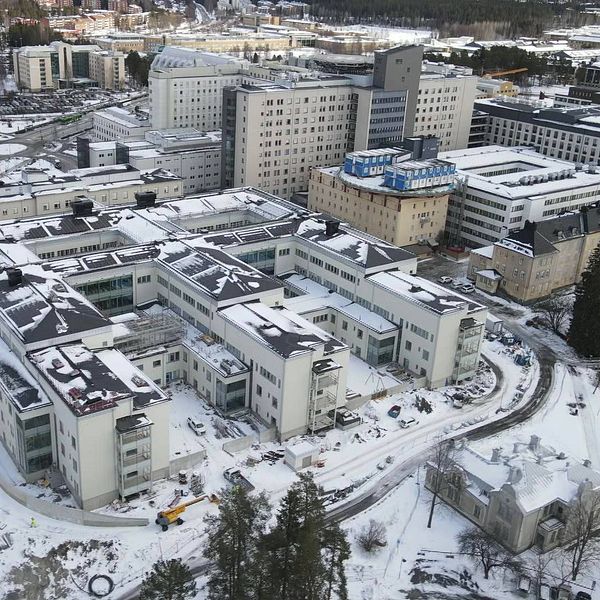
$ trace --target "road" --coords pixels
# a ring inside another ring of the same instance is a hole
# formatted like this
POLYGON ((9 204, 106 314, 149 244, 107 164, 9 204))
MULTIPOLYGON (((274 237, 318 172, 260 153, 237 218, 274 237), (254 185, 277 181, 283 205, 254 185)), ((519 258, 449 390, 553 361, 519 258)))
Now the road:
MULTIPOLYGON (((353 517, 369 508, 380 501, 399 485, 426 461, 433 447, 437 442, 438 436, 424 428, 414 430, 414 436, 409 440, 405 438, 391 440, 389 446, 381 447, 366 453, 359 459, 372 462, 382 458, 397 446, 403 451, 404 458, 387 471, 383 477, 363 493, 328 511, 326 518, 327 522, 340 522, 353 517), (382 456, 370 456, 375 453, 382 456)), ((555 366, 557 358, 554 352, 533 336, 524 328, 516 324, 513 333, 523 339, 536 352, 539 364, 539 376, 534 393, 519 407, 494 421, 481 424, 472 428, 467 432, 455 431, 445 436, 448 439, 462 439, 475 440, 484 438, 506 430, 531 418, 544 406, 553 388, 555 366)), ((196 577, 204 575, 211 569, 211 563, 200 557, 191 554, 184 559, 196 577)), ((488 410, 487 404, 494 398, 501 399, 506 390, 501 375, 494 389, 480 406, 481 411, 488 410)), ((139 585, 118 598, 118 600, 135 600, 139 591, 139 585)), ((441 432, 449 420, 433 423, 428 429, 437 428, 437 434, 441 432)), ((498 375, 498 368, 494 365, 494 370, 498 375)), ((508 327, 512 330, 513 326, 509 323, 508 327)))

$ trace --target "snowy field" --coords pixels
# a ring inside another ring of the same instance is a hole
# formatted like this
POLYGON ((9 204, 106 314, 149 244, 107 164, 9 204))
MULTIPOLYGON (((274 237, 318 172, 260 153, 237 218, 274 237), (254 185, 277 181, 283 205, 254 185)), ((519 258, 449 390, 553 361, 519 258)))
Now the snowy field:
POLYGON ((26 146, 21 144, 13 143, 7 144, 0 144, 0 156, 7 156, 20 153, 26 150, 26 146))

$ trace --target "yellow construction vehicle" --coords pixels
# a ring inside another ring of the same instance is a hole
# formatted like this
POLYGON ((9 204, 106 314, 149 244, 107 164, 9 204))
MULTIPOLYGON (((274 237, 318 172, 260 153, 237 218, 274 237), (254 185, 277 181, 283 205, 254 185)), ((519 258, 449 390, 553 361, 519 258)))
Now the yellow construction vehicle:
POLYGON ((213 494, 208 495, 203 495, 186 502, 179 504, 175 506, 159 512, 155 521, 156 524, 161 526, 163 531, 167 531, 170 524, 175 523, 179 525, 183 524, 183 519, 179 516, 185 511, 187 507, 207 499, 211 502, 218 503, 219 501, 218 497, 213 494))

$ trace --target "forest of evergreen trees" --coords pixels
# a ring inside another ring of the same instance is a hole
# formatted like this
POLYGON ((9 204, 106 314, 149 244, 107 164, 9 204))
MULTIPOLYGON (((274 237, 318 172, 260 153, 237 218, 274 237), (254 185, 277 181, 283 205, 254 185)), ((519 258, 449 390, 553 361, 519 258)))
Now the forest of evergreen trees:
POLYGON ((578 2, 562 3, 548 3, 531 0, 521 2, 514 0, 371 0, 367 2, 363 0, 307 0, 312 4, 311 11, 312 15, 320 20, 339 23, 346 22, 387 24, 408 27, 433 27, 439 29, 442 35, 450 33, 460 33, 458 26, 465 25, 469 26, 486 23, 491 24, 496 34, 511 38, 522 35, 538 36, 545 28, 561 23, 580 24, 583 17, 577 14, 579 6, 578 2))

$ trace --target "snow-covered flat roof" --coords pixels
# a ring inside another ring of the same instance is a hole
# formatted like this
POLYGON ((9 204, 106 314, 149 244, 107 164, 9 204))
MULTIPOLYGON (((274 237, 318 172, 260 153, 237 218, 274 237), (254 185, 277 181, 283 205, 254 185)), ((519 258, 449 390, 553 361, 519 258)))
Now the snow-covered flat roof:
POLYGON ((439 314, 443 314, 462 310, 471 304, 479 306, 470 300, 443 287, 422 278, 410 275, 399 270, 382 272, 369 276, 369 280, 410 301, 419 304, 425 308, 439 314))
POLYGON ((597 189, 600 196, 600 170, 585 168, 577 171, 574 163, 556 159, 542 155, 529 148, 521 147, 508 148, 500 146, 490 146, 481 148, 465 149, 441 153, 440 157, 456 164, 457 175, 466 178, 468 187, 512 200, 525 199, 593 187, 597 189))
POLYGON ((20 412, 21 411, 40 408, 51 403, 46 394, 42 391, 30 372, 25 367, 21 361, 2 339, 0 339, 0 384, 7 390, 9 398, 20 412))
POLYGON ((40 265, 27 265, 22 267, 22 280, 16 284, 9 284, 7 270, 0 274, 0 313, 2 320, 14 330, 25 344, 35 343, 47 340, 59 340, 64 337, 109 327, 110 323, 87 299, 66 284, 54 274, 46 271, 40 265))
POLYGON ((288 276, 279 276, 295 288, 302 290, 305 294, 284 300, 284 306, 300 314, 316 311, 320 309, 332 308, 354 320, 379 333, 396 330, 397 326, 383 317, 354 302, 353 302, 337 293, 333 293, 327 288, 304 276, 295 273, 288 276))
POLYGON ((139 409, 152 403, 167 400, 166 396, 149 377, 130 363, 121 352, 115 349, 105 349, 97 351, 90 350, 80 343, 49 347, 29 355, 30 362, 48 382, 57 394, 74 413, 79 416, 97 412, 115 407, 119 401, 128 398, 133 399, 134 407, 139 409))
POLYGON ((326 354, 332 352, 347 349, 346 345, 297 314, 283 307, 270 307, 258 302, 242 304, 237 304, 221 310, 222 316, 239 327, 284 358, 290 358, 311 351, 315 348, 321 346, 326 354))

